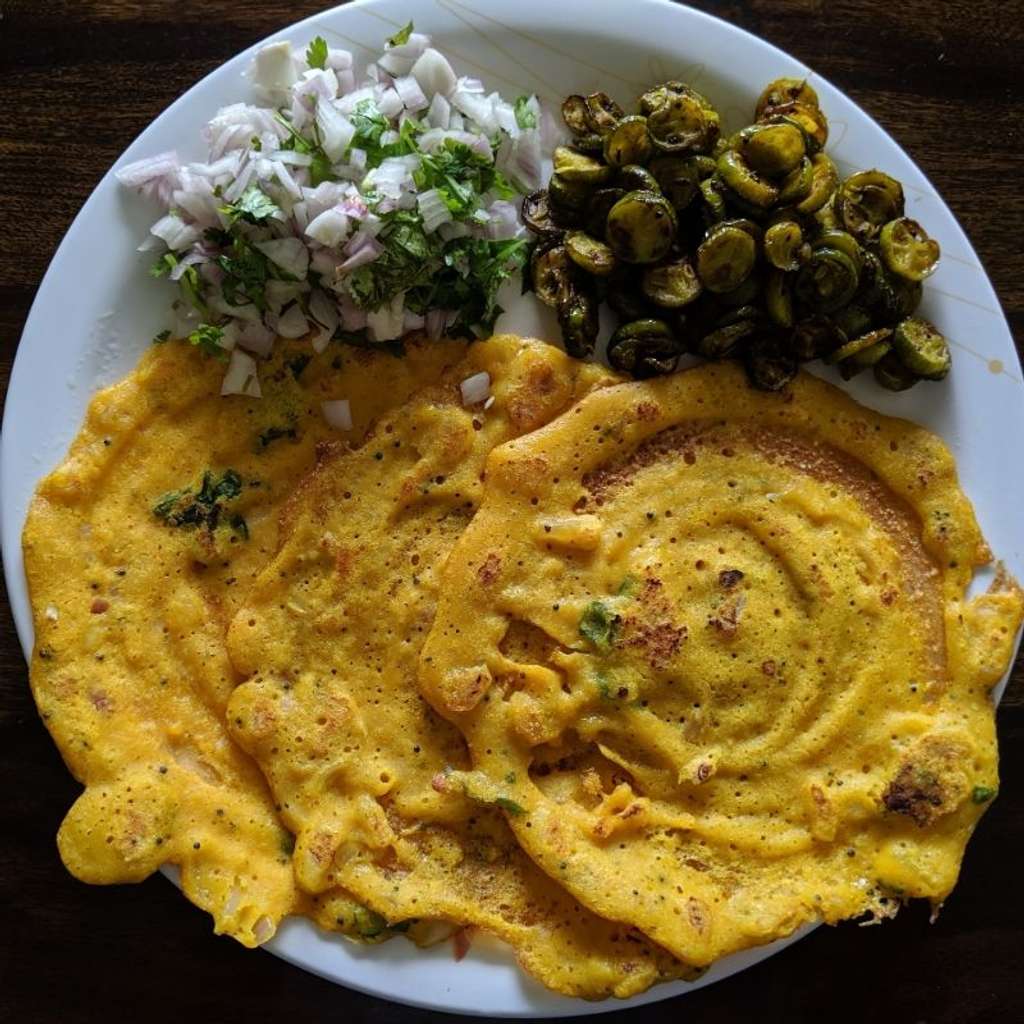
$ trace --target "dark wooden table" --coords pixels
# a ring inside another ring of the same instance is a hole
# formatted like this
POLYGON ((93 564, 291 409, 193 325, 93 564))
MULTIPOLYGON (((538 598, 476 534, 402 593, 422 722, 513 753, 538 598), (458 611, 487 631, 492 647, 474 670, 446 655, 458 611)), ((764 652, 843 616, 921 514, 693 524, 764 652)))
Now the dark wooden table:
MULTIPOLYGON (((355 994, 210 934, 209 920, 159 877, 140 885, 102 890, 81 885, 63 870, 52 837, 77 791, 33 709, 25 667, 4 599, 0 615, 0 837, 0 1021, 260 1022, 274 1020, 420 1021, 436 1016, 355 994)), ((130 141, 182 91, 234 53, 285 24, 331 5, 309 0, 0 0, 0 393, 5 393, 12 360, 36 289, 65 229, 100 177, 130 141)), ((1024 192, 1019 180, 1024 152, 1024 98, 1019 71, 1024 54, 1024 6, 1005 0, 755 0, 750 3, 705 1, 697 4, 785 48, 843 88, 901 142, 934 182, 966 229, 995 283, 1020 348, 1024 335, 1024 192)), ((882 929, 825 928, 753 970, 679 1001, 633 1012, 630 1019, 672 1020, 682 1014, 700 1021, 895 1020, 933 1024, 1024 1020, 1024 891, 1016 872, 1024 857, 1024 668, 1020 662, 999 716, 1004 791, 970 843, 961 883, 937 924, 930 927, 926 908, 915 905, 882 929)))

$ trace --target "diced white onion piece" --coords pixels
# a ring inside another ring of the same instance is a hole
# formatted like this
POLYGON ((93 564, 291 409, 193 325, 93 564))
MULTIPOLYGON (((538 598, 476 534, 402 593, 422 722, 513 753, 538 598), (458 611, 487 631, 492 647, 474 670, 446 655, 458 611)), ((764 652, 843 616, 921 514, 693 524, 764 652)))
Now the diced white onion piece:
POLYGON ((257 398, 261 397, 261 391, 256 363, 253 357, 236 347, 232 352, 228 368, 222 383, 221 395, 244 395, 257 398))
POLYGON ((291 237, 255 243, 255 248, 259 249, 273 263, 287 273, 300 280, 305 280, 308 272, 309 260, 309 252, 304 243, 298 238, 291 237))
POLYGON ((347 399, 325 401, 321 403, 323 414, 325 419, 329 425, 336 429, 346 431, 351 430, 353 426, 350 403, 347 399))
POLYGON ((327 66, 336 71, 350 69, 353 65, 353 57, 350 51, 332 47, 329 48, 326 62, 327 66))
POLYGON ((314 350, 319 353, 325 349, 333 336, 339 324, 339 315, 337 306, 321 289, 315 289, 311 296, 309 306, 311 315, 321 328, 318 334, 313 338, 312 343, 314 350))
POLYGON ((454 239, 467 236, 471 234, 470 227, 466 223, 459 221, 452 221, 454 222, 442 224, 438 229, 438 235, 445 241, 450 241, 454 239))
POLYGON ((417 80, 426 95, 440 94, 447 97, 456 89, 457 79, 450 63, 440 52, 432 48, 427 48, 411 68, 411 73, 417 80))
POLYGON ((433 129, 448 129, 451 107, 446 97, 437 91, 432 99, 426 115, 426 121, 433 129))
POLYGON ((237 344, 251 353, 264 358, 270 355, 276 338, 275 333, 267 328, 261 321, 244 323, 238 333, 237 338, 237 344))
POLYGON ((397 78, 394 83, 394 88, 401 99, 406 110, 415 113, 428 107, 430 103, 415 77, 410 75, 397 78))
POLYGON ((336 71, 336 76, 338 80, 338 88, 339 96, 343 96, 355 89, 355 77, 354 72, 350 69, 342 69, 336 71))
POLYGON ((354 270, 377 259, 383 251, 383 246, 375 239, 361 231, 356 233, 345 247, 346 259, 336 267, 336 274, 339 276, 350 273, 354 270))
POLYGON ((305 287, 299 283, 271 279, 267 281, 264 290, 267 306, 273 313, 279 315, 285 306, 299 298, 304 293, 305 287))
POLYGON ((344 294, 339 297, 339 310, 342 328, 347 331, 359 331, 365 329, 367 325, 367 315, 365 311, 357 307, 349 295, 344 294))
POLYGON ((127 165, 115 172, 115 176, 122 185, 131 188, 138 188, 152 181, 177 172, 179 165, 177 153, 172 150, 153 157, 140 160, 127 165))
POLYGON ((498 128, 498 123, 491 105, 484 96, 461 89, 457 89, 451 96, 451 105, 476 124, 489 135, 493 134, 498 128))
POLYGON ((376 95, 374 89, 369 86, 364 86, 357 89, 351 90, 339 99, 337 105, 340 110, 345 114, 349 114, 353 112, 357 106, 365 100, 375 100, 376 95))
POLYGON ((348 218, 337 208, 332 208, 319 215, 306 227, 305 234, 310 238, 324 246, 331 247, 337 247, 349 235, 350 227, 348 218))
POLYGON ((312 157, 310 154, 302 153, 290 150, 281 150, 267 154, 267 159, 276 161, 298 167, 309 167, 312 162, 312 157))
POLYGON ((403 316, 403 331, 406 332, 424 329, 425 323, 425 317, 406 309, 403 316))
POLYGON ((334 103, 330 101, 317 102, 315 119, 321 135, 321 145, 329 159, 333 162, 341 159, 355 135, 355 127, 334 103))
POLYGON ((380 114, 389 119, 393 119, 397 117, 404 107, 402 100, 396 90, 392 88, 387 88, 381 95, 377 101, 377 108, 380 114))
POLYGON ((397 339, 401 336, 404 320, 404 293, 398 293, 390 302, 379 310, 367 312, 367 328, 370 339, 377 342, 397 339))
POLYGON ((430 189, 418 194, 416 201, 423 223, 423 231, 428 234, 433 232, 443 224, 450 222, 453 218, 448 206, 437 189, 430 189))
POLYGON ((59 611, 57 607, 51 604, 45 610, 45 615, 48 620, 54 622, 59 620, 59 611))
POLYGON ((196 228, 187 224, 176 214, 168 214, 156 222, 151 228, 150 233, 166 243, 169 249, 176 251, 190 246, 201 237, 200 231, 196 228))
POLYGON ((500 129, 513 138, 518 138, 520 131, 513 107, 495 94, 491 100, 492 109, 500 129))
POLYGON ((266 45, 257 52, 250 74, 254 85, 272 101, 283 102, 288 92, 295 83, 298 77, 292 52, 291 44, 287 41, 266 45))
POLYGON ((176 281, 181 279, 188 267, 201 264, 208 262, 209 258, 206 254, 198 249, 194 249, 186 254, 171 271, 169 275, 171 280, 176 281))
POLYGON ((224 299, 219 290, 216 290, 206 296, 206 303, 212 310, 225 316, 244 321, 259 322, 261 318, 261 314, 254 304, 248 303, 236 306, 230 304, 224 299))
POLYGON ((491 395, 487 399, 484 403, 483 407, 485 411, 489 410, 495 402, 495 396, 491 395))
POLYGON ((462 76, 457 81, 457 88, 463 92, 474 93, 478 94, 482 96, 484 93, 484 88, 481 80, 466 76, 462 76))
POLYGON ((471 406, 485 402, 490 394, 491 379, 488 372, 480 372, 469 377, 462 381, 460 388, 463 406, 471 406))
POLYGON ((287 309, 285 313, 278 318, 277 331, 280 336, 289 339, 301 338, 310 331, 307 319, 297 302, 287 309))

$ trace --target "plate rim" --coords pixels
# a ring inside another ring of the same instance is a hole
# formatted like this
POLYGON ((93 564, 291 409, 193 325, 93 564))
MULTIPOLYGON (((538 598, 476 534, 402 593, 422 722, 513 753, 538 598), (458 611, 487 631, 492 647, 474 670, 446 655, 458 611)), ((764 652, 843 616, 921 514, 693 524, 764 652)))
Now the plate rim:
MULTIPOLYGON (((212 80, 242 67, 259 48, 271 42, 299 37, 335 17, 349 18, 348 12, 387 7, 396 0, 353 0, 292 22, 236 53, 205 74, 156 114, 121 152, 92 189, 61 238, 38 285, 16 348, 7 388, 7 397, 0 433, 0 494, 9 493, 9 476, 14 473, 10 453, 14 406, 9 397, 25 385, 20 378, 27 376, 27 345, 42 345, 42 339, 32 342, 42 310, 63 273, 61 262, 79 234, 98 195, 117 186, 115 170, 149 151, 148 137, 158 134, 160 122, 188 105, 212 80)), ((667 982, 626 1000, 608 999, 596 1004, 543 992, 537 997, 525 991, 523 1008, 500 1009, 449 1004, 403 992, 386 992, 355 977, 342 979, 288 949, 288 924, 263 948, 291 964, 345 988, 404 1005, 465 1015, 489 1015, 513 1018, 593 1015, 660 1002, 714 983, 769 958, 817 928, 814 922, 779 940, 738 954, 750 962, 733 967, 725 960, 726 971, 714 970, 695 983, 667 982)), ((974 258, 980 277, 973 290, 985 290, 1018 364, 1023 364, 999 296, 967 233, 941 194, 900 142, 842 88, 785 49, 726 19, 671 0, 606 0, 599 29, 628 14, 634 18, 639 7, 657 8, 683 20, 692 19, 697 31, 706 25, 742 37, 744 47, 758 49, 787 69, 795 66, 833 90, 911 166, 943 211, 965 252, 974 258)), ((25 508, 20 516, 9 515, 6 501, 0 503, 0 546, 10 607, 23 654, 30 663, 32 644, 31 610, 27 598, 21 547, 25 508)), ((506 0, 462 0, 458 7, 506 18, 514 26, 523 24, 506 0)), ((586 0, 562 0, 561 6, 593 13, 586 0)), ((995 695, 996 703, 1002 697, 1013 661, 995 695)), ((40 466, 35 484, 50 470, 40 466)), ((410 0, 409 7, 427 6, 422 0, 410 0)), ((525 0, 522 7, 531 9, 534 0, 525 0)), ((163 871, 173 882, 174 869, 163 871)), ((317 928, 304 920, 298 927, 317 928)), ((436 0, 443 11, 447 4, 436 0)))

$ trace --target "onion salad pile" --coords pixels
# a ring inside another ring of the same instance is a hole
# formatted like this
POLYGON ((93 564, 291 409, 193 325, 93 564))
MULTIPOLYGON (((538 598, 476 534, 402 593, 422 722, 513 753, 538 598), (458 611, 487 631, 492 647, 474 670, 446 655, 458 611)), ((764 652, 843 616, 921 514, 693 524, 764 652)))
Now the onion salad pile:
POLYGON ((236 103, 221 110, 203 130, 209 161, 183 164, 174 151, 134 163, 116 172, 121 183, 159 202, 164 211, 141 250, 163 249, 150 273, 177 282, 173 325, 154 340, 184 339, 228 363, 222 393, 260 397, 258 358, 268 356, 276 338, 308 338, 318 353, 334 340, 367 345, 392 342, 411 330, 425 330, 429 337, 487 335, 500 313, 497 290, 528 258, 528 244, 520 216, 520 196, 541 186, 543 150, 553 143, 556 130, 535 96, 521 96, 510 103, 472 77, 457 76, 448 60, 409 24, 391 39, 357 84, 352 54, 316 37, 301 55, 284 41, 260 49, 248 74, 258 103, 236 103))

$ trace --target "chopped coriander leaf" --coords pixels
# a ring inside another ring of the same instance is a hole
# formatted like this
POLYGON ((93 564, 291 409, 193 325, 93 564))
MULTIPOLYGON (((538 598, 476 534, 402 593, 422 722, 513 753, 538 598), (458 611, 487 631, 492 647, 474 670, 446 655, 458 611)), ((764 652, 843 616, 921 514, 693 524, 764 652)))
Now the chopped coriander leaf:
POLYGON ((485 193, 494 192, 501 198, 508 199, 515 195, 515 189, 494 166, 492 161, 463 143, 448 138, 442 147, 432 154, 422 154, 420 166, 412 173, 418 190, 436 189, 455 219, 470 218, 480 207, 481 198, 485 193))
POLYGON ((521 95, 515 100, 514 107, 515 118, 518 126, 521 130, 527 130, 537 128, 537 118, 535 112, 529 108, 529 104, 532 97, 528 95, 521 95))
POLYGON ((318 35, 310 44, 306 52, 306 61, 310 68, 325 69, 328 55, 328 46, 325 40, 318 35))
POLYGON ((257 225, 265 224, 267 220, 281 212, 277 204, 256 185, 251 185, 243 194, 236 203, 224 205, 219 210, 226 216, 231 224, 235 224, 239 220, 244 220, 250 224, 257 225))
POLYGON ((159 278, 168 275, 178 265, 178 259, 175 253, 171 252, 167 252, 160 257, 151 267, 149 273, 153 278, 159 278))
POLYGON ((243 516, 237 514, 231 517, 230 524, 231 528, 244 540, 248 540, 250 535, 247 522, 243 516))
POLYGON ((354 912, 354 923, 359 934, 364 938, 373 938, 379 936, 387 930, 387 923, 385 918, 371 909, 360 907, 354 912))
MULTIPOLYGON (((218 526, 225 503, 238 497, 241 492, 241 477, 232 469, 228 469, 217 479, 210 470, 205 471, 197 494, 189 487, 166 493, 153 506, 153 514, 171 527, 182 528, 202 528, 212 532, 218 526)), ((248 528, 241 516, 235 514, 229 524, 247 540, 248 528)))
POLYGON ((153 339, 153 344, 162 344, 167 342, 171 337, 171 330, 165 329, 157 334, 153 339))
POLYGON ((312 161, 309 168, 312 187, 316 187, 324 182, 333 180, 334 176, 331 161, 323 150, 318 145, 312 153, 312 161))
POLYGON ((414 23, 410 21, 394 35, 387 40, 388 47, 396 47, 404 44, 408 42, 414 30, 414 23))
POLYGON ((385 224, 378 237, 384 246, 384 251, 376 260, 357 269, 346 280, 346 285, 357 305, 366 310, 377 310, 401 292, 427 286, 435 275, 435 264, 442 242, 437 236, 427 236, 424 232, 421 218, 415 212, 399 210, 384 216, 385 224))
POLYGON ((602 601, 592 601, 585 608, 579 624, 579 633, 587 639, 601 652, 607 652, 613 644, 618 630, 619 616, 611 612, 602 601))
POLYGON ((972 791, 971 796, 972 802, 976 804, 982 804, 988 802, 996 796, 998 791, 996 788, 987 786, 975 786, 972 791))
POLYGON ((524 813, 524 808, 516 802, 506 797, 499 797, 494 801, 497 806, 514 816, 518 816, 524 813))
POLYGON ((228 357, 226 350, 219 344, 225 334, 221 327, 203 323, 188 336, 188 342, 199 349, 207 355, 226 361, 228 357))
POLYGON ((257 441, 257 451, 263 451, 275 441, 284 438, 295 440, 298 436, 296 427, 271 426, 259 434, 257 441))
POLYGON ((209 312, 202 294, 202 283, 196 266, 192 265, 186 268, 179 280, 179 288, 185 300, 204 316, 209 312))
POLYGON ((221 254, 216 261, 225 276, 221 285, 224 300, 230 305, 238 306, 250 303, 262 311, 265 307, 265 285, 271 274, 267 258, 244 238, 240 236, 233 238, 229 254, 221 254))

